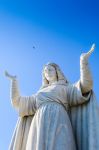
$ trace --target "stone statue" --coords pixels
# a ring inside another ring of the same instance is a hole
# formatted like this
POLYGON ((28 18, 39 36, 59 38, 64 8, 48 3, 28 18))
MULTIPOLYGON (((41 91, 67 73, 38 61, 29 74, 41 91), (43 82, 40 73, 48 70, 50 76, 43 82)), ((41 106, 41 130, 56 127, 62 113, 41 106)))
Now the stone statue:
POLYGON ((82 54, 80 58, 80 80, 73 84, 69 83, 69 82, 64 75, 57 64, 53 63, 49 63, 44 66, 42 74, 42 85, 38 92, 30 96, 25 97, 20 95, 19 89, 17 81, 17 77, 11 75, 7 72, 4 73, 11 81, 11 102, 13 106, 18 112, 19 116, 12 138, 9 148, 9 150, 99 150, 99 108, 93 90, 93 81, 89 67, 88 60, 93 51, 94 51, 95 45, 93 45, 89 52, 82 54))

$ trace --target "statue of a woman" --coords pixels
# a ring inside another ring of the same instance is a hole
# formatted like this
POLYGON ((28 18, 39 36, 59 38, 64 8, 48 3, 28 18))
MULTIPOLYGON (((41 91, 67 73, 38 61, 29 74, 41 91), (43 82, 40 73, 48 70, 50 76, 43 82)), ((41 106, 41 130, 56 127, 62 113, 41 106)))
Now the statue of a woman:
POLYGON ((17 82, 17 76, 12 76, 6 72, 5 74, 11 81, 11 101, 14 108, 16 108, 19 113, 19 118, 16 125, 15 131, 14 131, 9 150, 99 150, 99 109, 95 100, 94 94, 92 89, 93 87, 93 82, 88 63, 88 59, 94 49, 94 44, 90 51, 81 55, 80 60, 80 80, 74 84, 70 84, 68 80, 64 76, 58 65, 54 63, 49 63, 43 67, 43 81, 42 86, 38 92, 34 95, 25 97, 21 96, 19 90, 17 82))

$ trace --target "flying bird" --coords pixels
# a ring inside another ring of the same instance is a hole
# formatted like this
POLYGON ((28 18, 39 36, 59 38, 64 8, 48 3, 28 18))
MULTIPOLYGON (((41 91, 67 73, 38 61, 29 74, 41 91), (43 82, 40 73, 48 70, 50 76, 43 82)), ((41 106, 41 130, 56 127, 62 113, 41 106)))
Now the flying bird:
POLYGON ((33 46, 33 49, 35 49, 35 46, 33 46))

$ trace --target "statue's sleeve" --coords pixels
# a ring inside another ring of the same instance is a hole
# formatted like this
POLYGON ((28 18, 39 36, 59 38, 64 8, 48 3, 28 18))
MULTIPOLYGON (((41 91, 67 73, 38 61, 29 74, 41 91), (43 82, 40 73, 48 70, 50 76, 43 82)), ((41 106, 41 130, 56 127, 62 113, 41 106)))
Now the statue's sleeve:
POLYGON ((12 79, 14 80, 11 80, 10 94, 11 99, 11 103, 14 108, 18 109, 19 107, 19 100, 20 94, 19 90, 18 83, 17 79, 12 79))
POLYGON ((91 91, 85 94, 82 93, 81 88, 81 81, 80 80, 74 84, 70 84, 68 87, 68 93, 67 91, 68 98, 68 102, 70 106, 76 106, 84 103, 88 101, 90 97, 91 93, 91 91))
POLYGON ((35 102, 35 94, 31 96, 21 96, 19 90, 18 83, 17 79, 13 79, 11 85, 11 103, 14 108, 18 110, 19 114, 19 116, 24 117, 22 116, 26 116, 33 115, 35 111, 35 105, 36 107, 35 102))
POLYGON ((93 81, 89 65, 88 61, 89 60, 83 57, 81 57, 80 60, 80 80, 74 84, 69 86, 69 88, 68 92, 70 105, 76 105, 81 104, 87 101, 88 101, 88 100, 90 96, 91 90, 92 92, 93 85, 93 81))
POLYGON ((88 61, 88 57, 87 59, 83 57, 81 57, 80 60, 80 80, 82 93, 86 93, 90 91, 91 89, 92 91, 93 85, 93 81, 91 72, 90 67, 88 61))

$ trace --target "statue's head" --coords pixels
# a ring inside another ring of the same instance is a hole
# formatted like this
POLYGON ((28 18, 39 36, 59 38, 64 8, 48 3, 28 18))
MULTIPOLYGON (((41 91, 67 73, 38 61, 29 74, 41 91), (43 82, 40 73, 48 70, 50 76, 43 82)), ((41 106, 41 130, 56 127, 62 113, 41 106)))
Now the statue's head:
POLYGON ((46 63, 48 64, 44 65, 42 73, 42 87, 45 87, 49 85, 50 81, 59 81, 60 80, 64 82, 64 83, 68 83, 67 79, 65 77, 60 68, 57 64, 53 63, 46 63))

